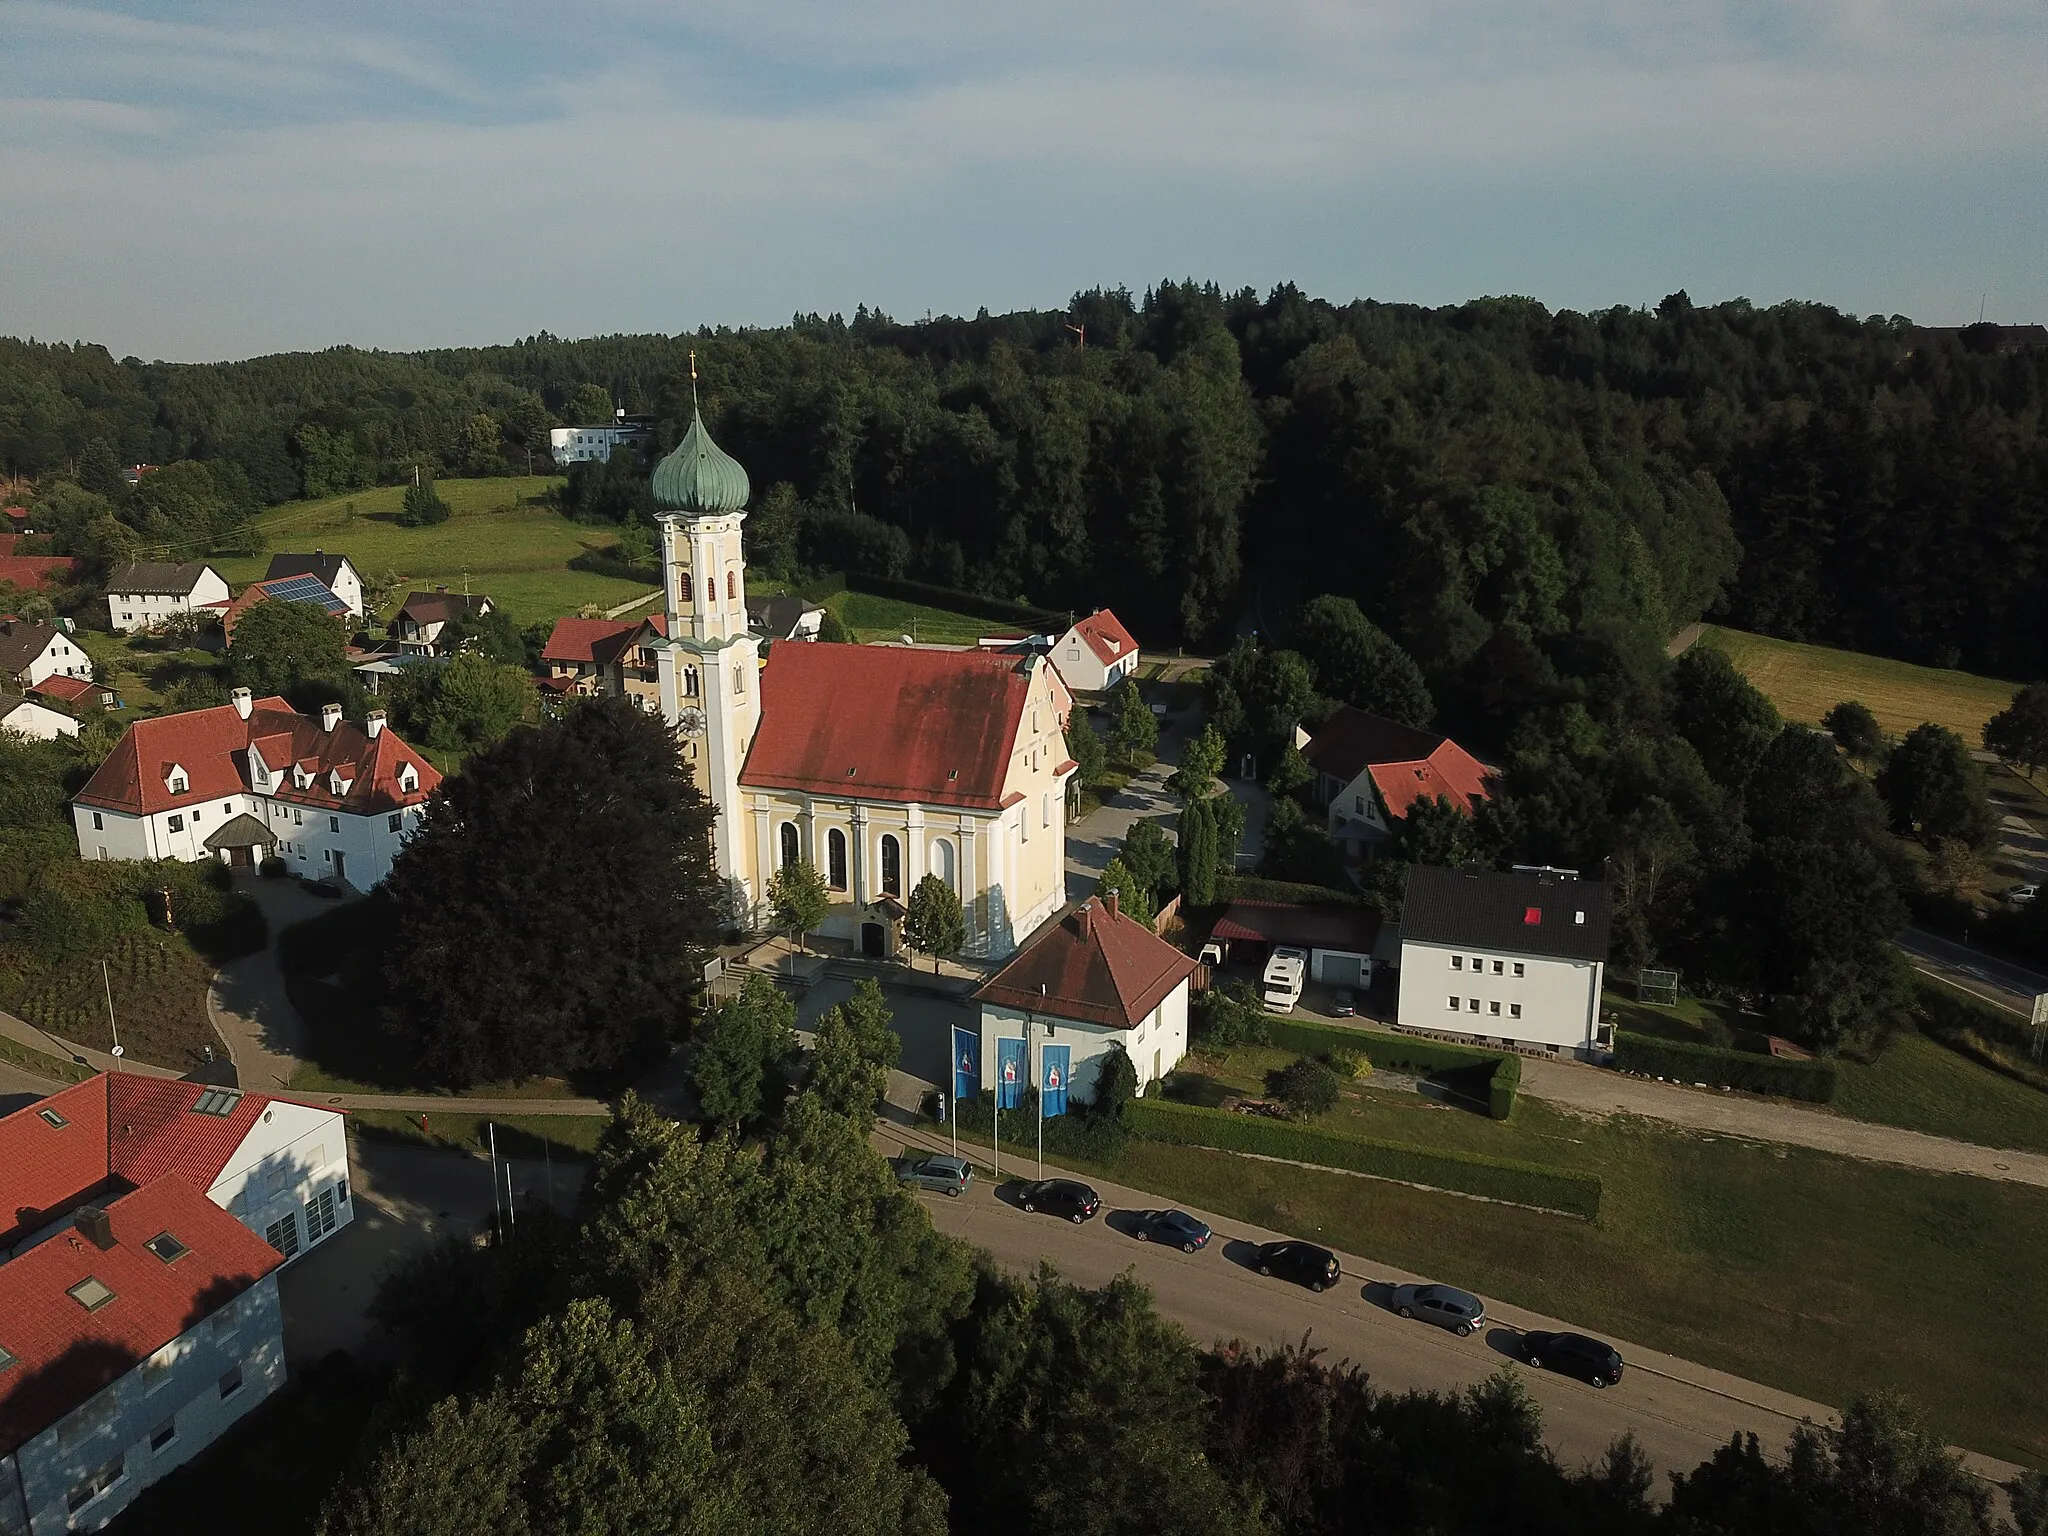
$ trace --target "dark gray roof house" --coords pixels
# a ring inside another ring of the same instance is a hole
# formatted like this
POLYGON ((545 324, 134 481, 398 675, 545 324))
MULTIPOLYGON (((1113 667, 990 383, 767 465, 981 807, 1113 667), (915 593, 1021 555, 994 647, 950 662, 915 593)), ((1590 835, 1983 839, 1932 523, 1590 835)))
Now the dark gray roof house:
POLYGON ((210 568, 203 562, 178 563, 147 561, 135 561, 117 568, 108 578, 107 591, 116 594, 189 596, 210 568))
POLYGON ((274 555, 265 574, 264 581, 298 575, 311 575, 332 590, 339 591, 340 572, 344 566, 354 569, 346 556, 317 550, 311 553, 282 553, 274 555))
POLYGON ((1605 962, 1610 948, 1611 918, 1608 884, 1552 871, 1457 870, 1419 865, 1410 870, 1400 926, 1402 940, 1553 958, 1605 962))

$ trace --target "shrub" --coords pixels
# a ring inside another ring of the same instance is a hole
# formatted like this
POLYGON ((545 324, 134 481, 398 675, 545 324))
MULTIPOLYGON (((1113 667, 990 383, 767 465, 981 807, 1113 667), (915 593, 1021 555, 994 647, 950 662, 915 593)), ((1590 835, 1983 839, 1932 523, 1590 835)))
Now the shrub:
POLYGON ((1270 1016, 1266 1014, 1255 991, 1246 982, 1240 980, 1197 994, 1192 1003, 1194 1037, 1197 1043, 1225 1048, 1241 1044, 1266 1044, 1271 1040, 1270 1016))
POLYGON ((287 861, 280 856, 272 855, 264 857, 259 865, 261 876, 268 878, 281 878, 287 873, 287 861))
POLYGON ((1364 1051, 1350 1048, 1338 1047, 1325 1052, 1323 1058, 1340 1079, 1359 1081, 1370 1077, 1373 1063, 1364 1051))
POLYGON ((1133 1133, 1154 1141, 1260 1155, 1471 1194, 1595 1219, 1603 1190, 1599 1177, 1515 1160, 1411 1146, 1317 1128, 1158 1100, 1145 1100, 1131 1105, 1125 1117, 1133 1133))
POLYGON ((1615 1064, 1623 1070, 1681 1081, 1733 1088, 1818 1103, 1830 1102, 1836 1089, 1836 1070, 1832 1062, 1793 1060, 1657 1038, 1628 1031, 1616 1031, 1615 1064))
POLYGON ((1268 1091, 1286 1104, 1291 1114, 1306 1118, 1326 1113, 1337 1105, 1340 1094, 1340 1077, 1327 1063, 1311 1057, 1302 1057, 1269 1075, 1268 1091))
MULTIPOLYGON (((1121 1119, 1104 1114, 1088 1114, 1084 1112, 1052 1117, 1044 1121, 1044 1143, 1047 1153, 1099 1163, 1111 1162, 1124 1150, 1129 1134, 1121 1119)), ((1019 1107, 1001 1113, 1001 1146, 1036 1149, 1039 1130, 1036 1096, 1028 1087, 1021 1097, 1019 1107)), ((992 1134, 996 1118, 993 1095, 984 1094, 957 1102, 953 1107, 960 1131, 986 1137, 992 1134)), ((931 1119, 932 1105, 928 1096, 924 1113, 931 1119)))
POLYGON ((1469 1097, 1485 1099, 1491 1119, 1506 1120, 1511 1112, 1521 1075, 1520 1056, 1419 1038, 1296 1021, 1273 1020, 1269 1029, 1272 1044, 1303 1053, 1363 1052, 1376 1069, 1404 1071, 1448 1081, 1469 1097))

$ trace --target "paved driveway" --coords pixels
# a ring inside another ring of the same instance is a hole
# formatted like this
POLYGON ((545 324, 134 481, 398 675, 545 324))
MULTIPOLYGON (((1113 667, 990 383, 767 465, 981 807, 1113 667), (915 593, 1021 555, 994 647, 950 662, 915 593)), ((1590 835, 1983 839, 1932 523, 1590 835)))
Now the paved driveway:
POLYGON ((289 1000, 274 948, 281 930, 310 916, 334 910, 336 902, 307 895, 297 880, 264 878, 252 871, 237 871, 236 888, 251 897, 263 911, 272 940, 265 950, 230 962, 217 973, 208 993, 209 1014, 217 1033, 227 1045, 237 1073, 237 1086, 256 1091, 279 1091, 286 1087, 306 1047, 303 1021, 289 1000))

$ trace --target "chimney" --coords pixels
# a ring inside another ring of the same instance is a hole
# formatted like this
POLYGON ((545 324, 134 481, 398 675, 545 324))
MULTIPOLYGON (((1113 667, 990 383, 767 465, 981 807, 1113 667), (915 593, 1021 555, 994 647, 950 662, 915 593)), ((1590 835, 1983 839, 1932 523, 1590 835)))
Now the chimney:
POLYGON ((382 710, 372 710, 366 715, 365 726, 367 736, 372 740, 376 739, 384 728, 386 723, 386 712, 382 710))
POLYGON ((116 1246, 109 1213, 103 1206, 87 1205, 79 1208, 75 1217, 75 1226, 103 1252, 116 1246))
POLYGON ((447 594, 449 590, 448 586, 444 584, 438 584, 435 588, 436 594, 447 594))
POLYGON ((1119 892, 1112 890, 1106 894, 1104 901, 1105 907, 1110 919, 1116 919, 1119 914, 1119 892))
POLYGON ((329 703, 322 706, 321 721, 323 731, 330 733, 335 729, 342 716, 342 709, 339 703, 329 703))
POLYGON ((250 688, 238 687, 231 691, 231 700, 239 718, 246 721, 252 716, 252 694, 250 688))

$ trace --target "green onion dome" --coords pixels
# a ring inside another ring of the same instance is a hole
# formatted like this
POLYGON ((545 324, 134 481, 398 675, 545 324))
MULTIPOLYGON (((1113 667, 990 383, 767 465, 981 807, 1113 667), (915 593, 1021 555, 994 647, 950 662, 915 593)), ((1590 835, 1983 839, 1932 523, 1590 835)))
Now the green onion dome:
POLYGON ((750 481, 744 468, 715 444, 699 415, 694 412, 692 423, 677 447, 655 466, 650 484, 657 503, 665 510, 699 514, 742 512, 750 496, 750 481))

